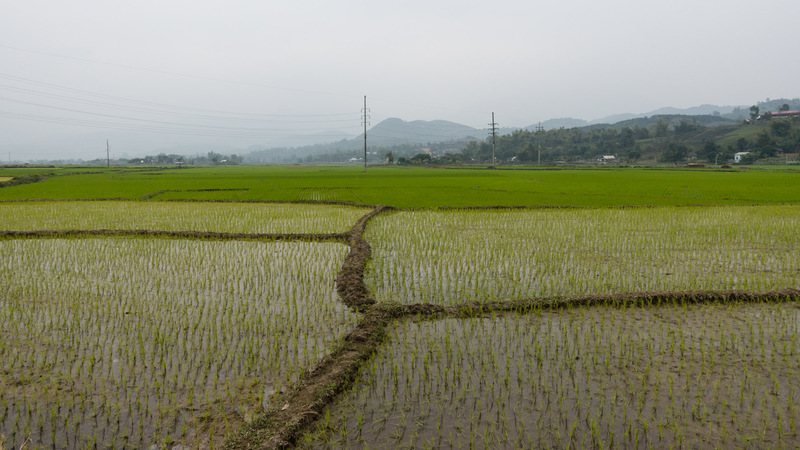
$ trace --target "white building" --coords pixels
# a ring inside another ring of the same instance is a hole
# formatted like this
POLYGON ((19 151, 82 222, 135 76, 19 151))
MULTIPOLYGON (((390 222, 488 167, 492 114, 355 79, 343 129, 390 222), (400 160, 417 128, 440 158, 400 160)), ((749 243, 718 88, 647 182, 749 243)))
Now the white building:
POLYGON ((747 155, 751 152, 738 152, 734 154, 734 162, 736 163, 740 163, 742 158, 746 155, 747 155))

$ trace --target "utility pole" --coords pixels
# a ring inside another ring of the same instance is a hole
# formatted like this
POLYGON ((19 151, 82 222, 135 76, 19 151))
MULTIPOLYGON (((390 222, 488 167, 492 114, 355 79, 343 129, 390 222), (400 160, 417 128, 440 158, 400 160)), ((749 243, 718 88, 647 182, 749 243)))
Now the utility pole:
POLYGON ((367 170, 367 127, 369 124, 368 120, 369 116, 368 114, 369 110, 367 107, 367 98, 365 94, 364 99, 364 107, 361 112, 363 113, 362 118, 364 129, 364 172, 368 171, 367 170))
POLYGON ((496 141, 496 126, 498 125, 495 121, 494 112, 492 112, 492 122, 488 125, 491 127, 492 145, 492 165, 494 168, 495 164, 496 141))
POLYGON ((541 122, 539 122, 537 127, 536 129, 538 137, 538 148, 537 161, 537 165, 541 165, 541 134, 543 131, 543 127, 541 126, 541 122))
POLYGON ((110 151, 109 147, 108 138, 107 140, 107 168, 110 168, 110 151))

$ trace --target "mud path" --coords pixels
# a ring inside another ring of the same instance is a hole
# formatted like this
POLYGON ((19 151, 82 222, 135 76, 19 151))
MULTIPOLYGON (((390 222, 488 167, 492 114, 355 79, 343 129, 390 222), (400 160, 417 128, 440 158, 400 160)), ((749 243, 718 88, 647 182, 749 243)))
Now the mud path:
POLYGON ((341 299, 347 306, 357 310, 363 311, 365 307, 377 303, 370 295, 364 281, 364 274, 367 263, 371 255, 371 248, 363 236, 368 221, 380 213, 394 209, 387 206, 380 206, 359 219, 356 223, 346 234, 350 250, 336 279, 338 293, 341 299))

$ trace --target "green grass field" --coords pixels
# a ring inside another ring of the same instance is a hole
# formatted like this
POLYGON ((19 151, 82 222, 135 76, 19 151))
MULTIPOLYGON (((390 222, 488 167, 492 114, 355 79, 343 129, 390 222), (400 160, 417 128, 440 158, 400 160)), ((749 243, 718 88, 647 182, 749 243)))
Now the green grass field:
MULTIPOLYGON (((237 166, 172 169, 97 169, 98 173, 52 176, 41 182, 0 188, 0 200, 35 199, 86 199, 109 198, 169 200, 180 199, 217 200, 322 201, 349 202, 363 204, 385 204, 401 208, 452 206, 530 206, 553 205, 588 206, 793 203, 800 202, 800 171, 788 169, 759 169, 726 171, 694 169, 602 168, 593 169, 461 168, 372 167, 365 173, 360 167, 338 166, 237 166)), ((14 169, 0 169, 0 176, 13 176, 14 169)))

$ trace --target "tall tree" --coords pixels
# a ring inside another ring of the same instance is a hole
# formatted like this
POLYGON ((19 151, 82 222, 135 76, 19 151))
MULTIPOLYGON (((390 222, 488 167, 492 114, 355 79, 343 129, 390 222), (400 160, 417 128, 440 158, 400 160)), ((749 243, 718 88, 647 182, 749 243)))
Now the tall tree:
POLYGON ((750 110, 750 114, 751 120, 756 120, 759 115, 760 108, 758 106, 754 105, 749 108, 750 110))
POLYGON ((667 150, 663 152, 662 156, 662 160, 666 162, 671 162, 676 163, 680 162, 684 160, 688 157, 689 153, 689 149, 686 145, 673 142, 669 144, 667 150))
POLYGON ((792 130, 792 124, 790 120, 784 119, 774 119, 770 124, 771 133, 775 137, 781 138, 789 136, 792 130))
POLYGON ((715 161, 715 159, 721 148, 717 144, 712 141, 706 140, 698 153, 699 157, 708 161, 711 162, 715 161))
POLYGON ((755 140, 754 145, 759 152, 765 156, 774 156, 776 152, 773 140, 767 131, 761 128, 755 135, 755 140))
POLYGON ((663 118, 658 120, 658 121, 654 126, 654 133, 656 137, 665 137, 667 133, 668 127, 668 122, 666 121, 663 118))

